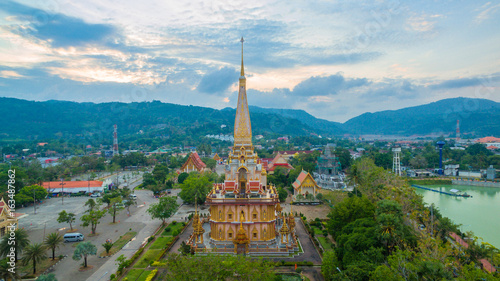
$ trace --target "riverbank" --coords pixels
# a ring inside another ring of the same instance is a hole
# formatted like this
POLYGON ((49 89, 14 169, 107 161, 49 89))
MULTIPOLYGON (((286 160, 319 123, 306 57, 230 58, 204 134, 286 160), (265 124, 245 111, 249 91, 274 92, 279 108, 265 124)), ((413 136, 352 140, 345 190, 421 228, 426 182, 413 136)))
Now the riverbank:
POLYGON ((408 183, 411 185, 415 184, 418 185, 450 185, 452 184, 452 180, 450 179, 444 179, 441 178, 437 179, 412 179, 408 180, 408 183))
POLYGON ((480 181, 462 180, 452 180, 452 184, 455 185, 459 185, 476 186, 489 187, 493 187, 500 188, 500 182, 490 182, 480 181))

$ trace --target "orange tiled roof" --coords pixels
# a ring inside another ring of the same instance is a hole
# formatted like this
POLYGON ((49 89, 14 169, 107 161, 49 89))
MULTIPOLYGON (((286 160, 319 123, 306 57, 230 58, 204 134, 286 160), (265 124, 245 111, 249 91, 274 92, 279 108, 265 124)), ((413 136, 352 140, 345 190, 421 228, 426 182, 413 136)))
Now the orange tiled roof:
POLYGON ((306 171, 302 170, 298 177, 297 177, 296 181, 293 182, 292 185, 295 189, 297 189, 303 181, 304 181, 308 174, 306 171))
POLYGON ((189 162, 191 160, 195 166, 197 170, 201 171, 202 170, 205 168, 206 168, 206 164, 203 162, 197 152, 192 152, 187 160, 182 167, 181 170, 184 170, 186 166, 189 162))
POLYGON ((499 142, 500 142, 500 138, 497 138, 492 136, 488 136, 488 137, 481 138, 476 141, 477 142, 482 143, 499 142))
MULTIPOLYGON (((91 187, 101 187, 103 183, 102 181, 64 181, 64 188, 72 188, 91 187)), ((50 182, 44 182, 42 183, 42 187, 46 189, 53 188, 60 188, 61 186, 61 181, 52 181, 50 182)))

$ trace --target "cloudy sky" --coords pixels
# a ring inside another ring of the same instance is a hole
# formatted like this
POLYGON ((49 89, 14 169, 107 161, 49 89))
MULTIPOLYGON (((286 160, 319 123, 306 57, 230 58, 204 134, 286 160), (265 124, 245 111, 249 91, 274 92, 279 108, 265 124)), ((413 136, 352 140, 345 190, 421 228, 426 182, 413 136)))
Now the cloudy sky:
POLYGON ((80 1, 58 0, 2 0, 0 4, 0 96, 36 100, 68 100, 82 102, 128 102, 157 100, 184 105, 189 104, 216 108, 235 107, 240 55, 240 36, 245 38, 245 63, 249 104, 264 107, 303 109, 320 118, 342 122, 362 113, 401 108, 459 96, 500 100, 500 3, 496 1, 297 1, 262 1, 84 0, 80 1))

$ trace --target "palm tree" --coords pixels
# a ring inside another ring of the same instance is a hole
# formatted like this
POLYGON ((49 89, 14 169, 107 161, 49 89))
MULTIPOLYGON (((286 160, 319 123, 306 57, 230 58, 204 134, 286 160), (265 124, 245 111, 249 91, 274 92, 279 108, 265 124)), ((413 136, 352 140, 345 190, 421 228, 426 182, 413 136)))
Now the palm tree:
POLYGON ((55 232, 54 233, 50 233, 45 239, 44 243, 46 247, 52 250, 52 260, 55 260, 55 249, 59 247, 59 245, 63 242, 63 238, 59 233, 55 232))
MULTIPOLYGON (((30 242, 27 231, 24 229, 17 229, 14 231, 15 243, 16 247, 15 248, 15 258, 16 262, 18 261, 18 257, 29 244, 30 242)), ((0 241, 0 254, 1 256, 5 256, 11 252, 12 243, 11 241, 9 245, 9 239, 10 235, 4 235, 0 241)))
POLYGON ((36 274, 36 266, 37 262, 40 262, 47 258, 46 251, 46 247, 41 243, 33 243, 35 244, 28 245, 24 250, 23 257, 22 259, 23 265, 27 265, 28 263, 33 262, 33 274, 36 274))
POLYGON ((21 278, 15 269, 13 272, 11 271, 8 270, 12 267, 11 266, 7 264, 8 260, 7 258, 0 261, 0 279, 7 280, 18 280, 21 278))
POLYGON ((90 255, 96 255, 97 249, 95 245, 94 245, 90 242, 82 242, 77 245, 77 246, 74 252, 74 254, 72 258, 75 260, 80 260, 83 256, 84 260, 84 267, 87 267, 87 257, 90 255))

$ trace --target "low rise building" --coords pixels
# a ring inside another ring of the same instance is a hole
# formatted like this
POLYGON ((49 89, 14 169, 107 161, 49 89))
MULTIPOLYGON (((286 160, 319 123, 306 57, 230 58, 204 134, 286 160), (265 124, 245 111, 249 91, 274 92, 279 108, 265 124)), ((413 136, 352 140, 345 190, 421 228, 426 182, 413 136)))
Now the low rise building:
POLYGON ((86 192, 90 193, 99 192, 103 192, 105 187, 104 182, 102 181, 50 181, 48 182, 43 182, 42 187, 46 189, 48 193, 73 193, 86 192))

